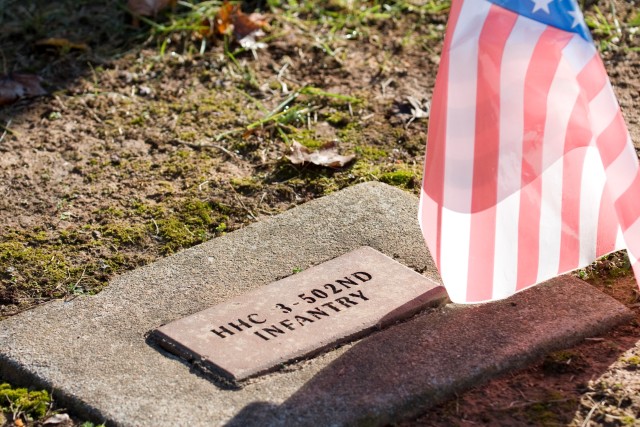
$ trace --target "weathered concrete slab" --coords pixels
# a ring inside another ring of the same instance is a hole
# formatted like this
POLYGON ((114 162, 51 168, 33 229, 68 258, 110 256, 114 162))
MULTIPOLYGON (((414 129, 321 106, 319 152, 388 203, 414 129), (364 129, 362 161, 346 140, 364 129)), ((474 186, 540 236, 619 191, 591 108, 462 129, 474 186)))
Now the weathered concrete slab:
POLYGON ((366 246, 218 305, 162 326, 152 332, 152 339, 162 347, 190 362, 206 375, 237 387, 241 380, 272 370, 295 358, 305 357, 344 342, 352 340, 367 333, 409 317, 430 306, 435 306, 447 298, 444 287, 370 247, 366 246))
POLYGON ((208 308, 289 275, 294 269, 311 267, 367 244, 430 278, 437 278, 416 223, 417 199, 401 191, 381 184, 363 184, 329 196, 119 277, 102 294, 66 302, 54 302, 0 322, 0 376, 16 382, 27 381, 50 387, 64 404, 96 419, 116 425, 151 426, 199 425, 342 425, 370 421, 373 425, 412 414, 466 386, 523 363, 545 351, 562 348, 586 336, 593 336, 630 316, 623 306, 578 280, 568 278, 521 293, 511 301, 477 307, 455 308, 421 314, 409 321, 310 359, 287 366, 280 371, 249 380, 241 390, 225 390, 191 371, 187 364, 146 344, 146 335, 158 326, 208 308))

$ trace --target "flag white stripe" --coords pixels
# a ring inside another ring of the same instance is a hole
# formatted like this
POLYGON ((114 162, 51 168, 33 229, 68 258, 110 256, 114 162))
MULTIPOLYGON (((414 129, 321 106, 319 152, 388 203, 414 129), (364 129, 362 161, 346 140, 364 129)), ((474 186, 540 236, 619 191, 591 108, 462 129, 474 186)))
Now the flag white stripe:
MULTIPOLYGON (((640 218, 637 218, 635 222, 628 228, 625 234, 629 236, 640 236, 640 218)), ((639 247, 634 247, 632 246, 628 248, 630 253, 635 253, 636 255, 640 255, 640 240, 632 243, 639 247)), ((618 233, 622 234, 621 228, 618 233)))
POLYGON ((581 266, 590 264, 596 257, 598 221, 603 192, 605 187, 606 177, 603 165, 593 139, 592 142, 588 148, 585 156, 580 189, 580 230, 579 263, 581 266))
POLYGON ((520 202, 520 183, 522 159, 522 148, 524 129, 524 82, 522 78, 526 73, 534 50, 540 36, 546 28, 544 25, 523 17, 519 17, 504 48, 501 66, 500 99, 500 147, 497 186, 496 224, 500 224, 496 229, 494 265, 494 277, 493 298, 501 298, 511 294, 516 290, 518 252, 518 225, 520 202))
MULTIPOLYGON (((538 272, 537 281, 539 282, 556 275, 558 271, 561 251, 562 223, 563 169, 564 164, 563 157, 567 130, 571 116, 580 92, 576 79, 577 75, 572 67, 562 58, 558 66, 550 87, 547 100, 547 111, 543 141, 543 168, 546 168, 541 176, 542 184, 541 210, 540 215, 538 272)), ((566 48, 573 47, 579 46, 574 43, 566 48)))
POLYGON ((462 213, 450 210, 445 207, 442 208, 441 238, 440 249, 441 253, 440 264, 441 262, 440 271, 444 283, 450 285, 447 289, 450 298, 454 301, 462 301, 466 300, 466 288, 468 280, 468 271, 469 237, 471 226, 471 217, 469 213, 462 213))
POLYGON ((538 257, 538 265, 537 282, 540 282, 558 274, 561 249, 562 225, 562 205, 563 159, 561 158, 555 163, 546 169, 541 177, 542 183, 542 195, 541 200, 538 257))
POLYGON ((619 107, 611 86, 608 81, 607 82, 600 91, 589 104, 591 124, 594 137, 596 138, 609 126, 616 116, 619 110, 619 107))
POLYGON ((622 230, 619 226, 618 231, 616 237, 615 249, 618 250, 626 249, 626 244, 622 230))
POLYGON ((576 75, 594 58, 592 57, 598 53, 594 45, 589 43, 580 36, 579 35, 575 35, 563 51, 563 59, 568 62, 569 65, 576 75))
POLYGON ((436 263, 438 224, 437 218, 438 214, 438 203, 435 201, 423 191, 421 197, 421 201, 419 204, 419 214, 418 218, 419 224, 429 248, 434 261, 436 263))
POLYGON ((468 272, 469 240, 471 220, 471 198, 473 187, 473 173, 477 80, 478 42, 483 23, 491 7, 490 3, 483 1, 466 1, 462 6, 452 41, 450 52, 450 63, 454 65, 449 68, 448 87, 446 137, 446 151, 444 171, 444 187, 440 247, 440 271, 444 282, 453 285, 448 288, 451 299, 458 301, 466 300, 466 287, 468 280, 468 272), (457 64, 466 64, 463 68, 457 64))
POLYGON ((518 234, 520 199, 520 193, 516 192, 498 203, 496 211, 496 229, 494 267, 494 284, 492 294, 492 298, 497 299, 502 298, 512 294, 516 291, 518 251, 518 234))
POLYGON ((626 143, 623 150, 618 156, 609 166, 606 171, 608 188, 611 194, 614 203, 623 193, 627 191, 629 187, 633 182, 636 176, 636 171, 638 168, 638 162, 636 153, 632 145, 626 143))

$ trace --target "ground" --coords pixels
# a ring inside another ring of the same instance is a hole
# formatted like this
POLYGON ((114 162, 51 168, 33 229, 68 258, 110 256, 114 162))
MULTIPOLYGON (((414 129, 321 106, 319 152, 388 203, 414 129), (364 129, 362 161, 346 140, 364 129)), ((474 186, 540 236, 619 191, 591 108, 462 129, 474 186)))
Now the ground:
MULTIPOLYGON (((245 13, 261 12, 265 35, 255 50, 241 48, 235 34, 213 35, 204 30, 214 21, 222 2, 187 0, 144 19, 136 29, 123 1, 62 0, 57 2, 0 0, 0 73, 35 73, 49 94, 0 107, 0 320, 49 300, 99 292, 113 276, 334 191, 363 181, 378 180, 417 194, 421 180, 428 112, 448 11, 447 0, 286 2, 256 1, 241 4, 245 13), (287 158, 295 141, 313 150, 333 141, 341 154, 355 154, 355 161, 340 169, 294 164, 287 158)), ((454 425, 458 424, 531 425, 584 424, 631 425, 640 423, 640 349, 637 344, 640 328, 638 322, 620 327, 609 334, 547 357, 528 369, 498 379, 447 402, 410 424, 454 425)), ((640 143, 640 33, 640 15, 635 1, 581 1, 606 65, 634 141, 640 143)), ((623 254, 614 254, 579 274, 639 313, 637 290, 623 254)), ((12 425, 13 412, 6 410, 7 425, 12 425)))

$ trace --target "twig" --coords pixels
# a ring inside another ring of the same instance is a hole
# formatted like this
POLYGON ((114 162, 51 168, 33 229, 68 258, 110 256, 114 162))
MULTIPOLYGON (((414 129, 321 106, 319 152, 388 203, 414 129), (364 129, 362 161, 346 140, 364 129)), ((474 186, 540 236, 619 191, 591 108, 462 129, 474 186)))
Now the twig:
POLYGON ((85 266, 81 275, 77 282, 76 282, 72 288, 74 290, 75 290, 83 278, 84 278, 86 270, 87 267, 85 266))
POLYGON ((103 123, 103 122, 92 109, 88 107, 84 99, 81 98, 79 101, 85 107, 87 112, 99 123, 103 123))
MULTIPOLYGON (((588 426, 588 424, 592 415, 599 406, 601 404, 594 402, 594 404, 592 408, 591 408, 582 424, 582 427, 584 427, 588 426)), ((604 400, 600 402, 600 403, 604 402, 604 400)))
POLYGON ((215 148, 223 152, 227 155, 232 158, 237 158, 238 156, 234 153, 219 145, 214 144, 200 143, 191 143, 177 139, 174 139, 173 141, 180 144, 188 146, 195 149, 210 148, 215 148))
POLYGON ((542 403, 542 404, 549 403, 560 403, 570 401, 574 399, 568 398, 563 399, 545 400, 527 400, 523 402, 516 401, 512 402, 507 406, 498 408, 498 410, 507 410, 515 408, 521 408, 542 403))
POLYGON ((78 296, 75 292, 76 289, 83 278, 84 278, 86 270, 87 267, 85 266, 81 275, 77 282, 70 288, 71 295, 67 294, 67 295, 64 300, 64 302, 68 302, 73 300, 78 296))
POLYGON ((65 112, 67 111, 67 107, 66 106, 57 94, 56 96, 55 94, 54 98, 55 100, 58 104, 63 112, 65 112))
POLYGON ((233 192, 236 199, 247 213, 255 220, 257 220, 257 219, 251 210, 247 208, 247 207, 240 198, 237 192, 229 182, 228 185, 233 192))
POLYGON ((9 131, 9 127, 12 121, 12 119, 9 119, 5 126, 3 126, 4 131, 0 137, 0 143, 1 143, 6 135, 10 130, 9 131))

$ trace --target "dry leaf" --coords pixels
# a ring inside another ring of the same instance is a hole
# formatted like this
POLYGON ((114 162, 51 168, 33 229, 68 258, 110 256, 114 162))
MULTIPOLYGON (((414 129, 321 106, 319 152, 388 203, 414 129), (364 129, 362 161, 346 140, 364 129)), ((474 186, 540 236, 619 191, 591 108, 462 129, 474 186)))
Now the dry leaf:
POLYGON ((333 142, 329 142, 316 151, 312 152, 306 147, 296 141, 294 141, 291 148, 291 153, 288 157, 292 164, 296 164, 311 163, 320 166, 332 168, 339 168, 343 167, 354 159, 356 155, 349 155, 345 156, 338 154, 336 144, 333 142))
POLYGON ((16 418, 13 422, 15 426, 16 427, 24 427, 24 423, 21 418, 16 418))
POLYGON ((69 50, 73 49, 86 51, 90 50, 89 46, 84 43, 75 43, 65 38, 48 38, 36 42, 37 47, 38 46, 52 47, 59 48, 65 50, 69 50))
POLYGON ((6 105, 17 101, 22 98, 44 95, 48 93, 41 87, 41 80, 38 76, 29 74, 20 74, 12 73, 12 74, 0 76, 0 105, 6 105))
POLYGON ((128 0, 127 7, 131 14, 138 16, 155 16, 162 10, 170 6, 175 7, 178 0, 128 0))
POLYGON ((234 11, 234 6, 225 0, 225 1, 218 11, 215 18, 215 32, 219 35, 223 35, 227 34, 231 31, 233 23, 232 20, 232 15, 234 11))
POLYGON ((407 100, 411 105, 411 111, 414 119, 424 118, 428 118, 430 110, 430 105, 427 100, 423 100, 423 102, 415 97, 411 96, 407 96, 407 100))
POLYGON ((127 7, 130 12, 133 16, 133 20, 132 25, 135 27, 139 27, 139 16, 150 16, 155 17, 162 10, 170 6, 175 9, 178 0, 128 0, 127 7))
MULTIPOLYGON (((217 35, 225 35, 232 34, 242 45, 242 40, 248 37, 254 37, 249 43, 257 44, 255 38, 265 34, 261 30, 267 25, 264 16, 256 13, 250 15, 244 14, 238 5, 234 6, 226 0, 219 9, 216 15, 214 28, 217 35)), ((203 25, 205 29, 210 26, 206 21, 203 25)))
POLYGON ((71 421, 69 415, 65 413, 61 413, 63 414, 56 414, 46 419, 43 423, 43 425, 52 425, 70 422, 71 421))
POLYGON ((237 40, 240 40, 248 36, 257 31, 262 29, 263 24, 252 20, 251 17, 245 14, 237 7, 233 17, 233 33, 237 40))

